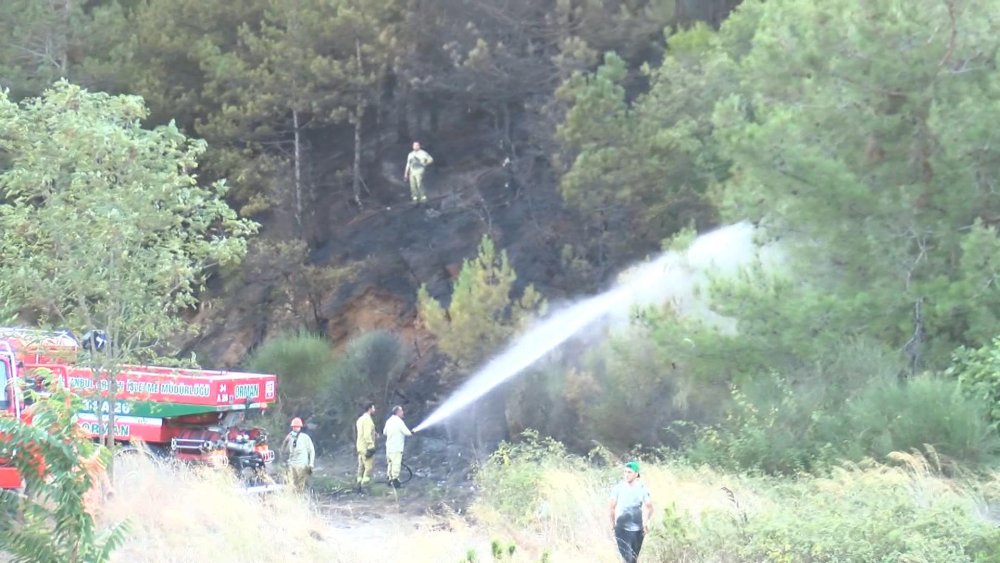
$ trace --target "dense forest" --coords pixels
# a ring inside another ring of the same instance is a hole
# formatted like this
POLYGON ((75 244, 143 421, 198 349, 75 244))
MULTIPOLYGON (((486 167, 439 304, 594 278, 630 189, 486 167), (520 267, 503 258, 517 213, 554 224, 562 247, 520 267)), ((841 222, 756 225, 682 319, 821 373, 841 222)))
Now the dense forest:
MULTIPOLYGON (((163 284, 175 320, 149 326, 136 340, 227 365, 267 365, 267 345, 306 330, 335 345, 336 369, 287 378, 286 402, 343 423, 352 407, 323 408, 322 388, 342 396, 369 388, 451 388, 552 303, 607 287, 621 267, 665 249, 683 249, 697 234, 744 220, 754 225, 757 243, 780 245, 785 257, 776 269, 757 261, 735 277, 707 282, 702 296, 736 328, 725 332, 664 304, 636 313, 631 327, 536 366, 522 381, 504 390, 506 434, 531 426, 580 447, 594 440, 615 447, 681 445, 710 461, 782 472, 930 444, 950 456, 979 464, 997 452, 994 419, 1000 384, 993 372, 1000 293, 997 287, 1000 150, 992 124, 997 110, 995 0, 945 0, 935 3, 829 1, 369 0, 10 0, 1 7, 0 77, 9 124, 3 131, 4 247, 19 249, 0 269, 10 317, 52 323, 70 318, 26 279, 60 268, 18 269, 18 261, 46 253, 59 264, 84 252, 59 240, 82 240, 113 247, 124 231, 76 220, 64 210, 34 225, 70 235, 49 239, 28 225, 47 201, 29 188, 48 163, 70 172, 65 185, 79 188, 75 142, 101 144, 113 127, 126 128, 156 167, 90 175, 84 192, 127 183, 160 203, 199 201, 188 236, 163 242, 157 260, 183 247, 191 259, 150 266, 161 278, 198 271, 163 284), (434 155, 428 208, 404 206, 403 159, 415 139, 434 155), (88 134, 46 151, 44 124, 62 119, 88 134)), ((115 293, 84 292, 81 305, 115 293)), ((109 321, 85 306, 90 324, 109 321)), ((130 280, 137 289, 157 276, 130 280)))
MULTIPOLYGON (((81 355, 99 373, 133 360, 279 373, 278 406, 258 422, 279 437, 291 416, 304 417, 324 462, 354 460, 353 433, 360 400, 405 405, 414 425, 493 357, 546 318, 620 283, 634 265, 675 259, 652 300, 633 299, 465 411, 407 443, 407 460, 421 471, 413 488, 373 495, 368 509, 391 518, 329 523, 340 498, 329 473, 322 506, 289 494, 261 504, 228 489, 226 477, 155 466, 135 488, 121 487, 96 519, 83 502, 92 485, 82 468, 72 395, 37 404, 41 426, 0 416, 3 434, 42 451, 56 479, 28 472, 37 500, 24 518, 0 519, 0 549, 26 560, 123 560, 174 561, 205 553, 276 560, 353 561, 406 555, 414 560, 574 561, 617 561, 607 523, 607 494, 625 459, 640 459, 657 510, 643 552, 644 561, 998 561, 1000 422, 1000 97, 1000 0, 3 0, 0 8, 0 324, 107 331, 108 349, 81 355), (416 140, 432 155, 425 205, 410 204, 403 163, 416 140), (402 526, 407 496, 433 524, 402 526), (739 259, 734 268, 698 269, 723 257, 739 259)), ((2 509, 25 511, 18 496, 2 491, 2 509)))

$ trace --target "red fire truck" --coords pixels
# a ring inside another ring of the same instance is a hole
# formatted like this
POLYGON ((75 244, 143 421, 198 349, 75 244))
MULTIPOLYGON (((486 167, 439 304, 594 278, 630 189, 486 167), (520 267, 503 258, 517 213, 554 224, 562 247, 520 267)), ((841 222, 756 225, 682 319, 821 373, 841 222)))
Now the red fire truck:
MULTIPOLYGON (((268 446, 266 435, 262 429, 243 426, 246 414, 265 409, 276 401, 276 375, 136 365, 121 366, 112 384, 107 374, 94 374, 92 370, 79 365, 80 343, 68 333, 0 328, 0 415, 27 420, 29 388, 40 388, 41 376, 50 373, 83 399, 85 407, 78 415, 78 423, 83 431, 94 439, 107 434, 109 414, 114 412, 113 433, 116 443, 141 444, 144 449, 185 460, 231 466, 242 476, 263 474, 275 456, 268 446)), ((14 468, 0 460, 0 488, 19 488, 23 480, 14 468)))

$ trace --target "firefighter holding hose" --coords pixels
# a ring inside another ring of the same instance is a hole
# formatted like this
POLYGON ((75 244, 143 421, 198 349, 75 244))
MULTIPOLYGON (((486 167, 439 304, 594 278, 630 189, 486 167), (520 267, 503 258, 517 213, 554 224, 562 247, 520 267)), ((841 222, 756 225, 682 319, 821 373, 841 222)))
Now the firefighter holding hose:
POLYGON ((306 433, 302 432, 303 422, 299 417, 294 417, 290 424, 291 430, 282 443, 281 451, 286 454, 292 483, 296 491, 303 491, 313 471, 315 460, 315 450, 312 440, 306 433))
POLYGON ((402 406, 398 405, 392 408, 392 415, 386 422, 383 433, 386 438, 387 474, 390 486, 395 489, 401 486, 399 479, 405 442, 405 438, 413 435, 413 431, 409 429, 403 420, 404 410, 402 406))

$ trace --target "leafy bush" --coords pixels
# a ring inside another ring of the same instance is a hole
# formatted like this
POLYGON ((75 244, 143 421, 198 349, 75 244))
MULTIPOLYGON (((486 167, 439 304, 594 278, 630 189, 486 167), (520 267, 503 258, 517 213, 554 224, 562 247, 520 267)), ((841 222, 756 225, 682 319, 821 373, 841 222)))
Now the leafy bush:
POLYGON ((255 350, 247 361, 247 369, 255 372, 274 373, 279 376, 278 392, 285 411, 291 411, 296 406, 308 403, 327 385, 330 375, 330 367, 333 362, 334 354, 329 342, 319 335, 304 332, 281 334, 265 342, 255 350))
POLYGON ((355 422, 361 411, 364 402, 374 401, 382 412, 389 412, 392 386, 397 383, 410 359, 410 352, 397 337, 386 331, 377 330, 363 334, 349 341, 344 352, 331 366, 328 387, 321 393, 326 407, 324 418, 330 426, 331 433, 341 437, 343 441, 353 442, 355 422))
POLYGON ((928 446, 951 460, 978 466, 991 461, 1000 450, 1000 439, 989 423, 985 405, 980 401, 962 395, 955 383, 927 375, 902 382, 894 377, 875 377, 853 393, 843 393, 832 379, 829 385, 815 379, 794 388, 785 376, 773 375, 734 388, 728 415, 722 423, 700 430, 689 451, 693 460, 735 469, 759 471, 770 474, 789 474, 826 468, 840 459, 856 461, 869 457, 884 460, 890 452, 920 450, 928 446))
POLYGON ((952 365, 946 370, 946 374, 957 379, 963 391, 969 396, 980 400, 990 406, 989 414, 991 422, 995 425, 1000 424, 1000 337, 996 337, 990 344, 974 349, 962 347, 955 351, 952 358, 952 365))
POLYGON ((545 475, 549 470, 568 471, 573 469, 580 470, 585 466, 580 459, 569 454, 563 444, 552 439, 541 437, 532 429, 521 434, 522 441, 516 443, 502 442, 476 474, 476 482, 481 491, 484 503, 510 521, 521 525, 536 521, 544 511, 542 490, 545 486, 545 475))
POLYGON ((729 536, 740 561, 798 562, 803 561, 995 561, 1000 539, 993 525, 977 516, 975 499, 946 480, 877 466, 865 469, 840 469, 830 477, 772 486, 758 506, 744 509, 743 519, 734 520, 729 513, 713 513, 705 527, 729 536))
POLYGON ((409 360, 409 353, 396 336, 384 331, 371 331, 352 339, 341 354, 336 354, 327 341, 320 336, 308 333, 284 334, 266 342, 248 360, 248 369, 279 374, 279 407, 265 415, 262 425, 275 437, 287 431, 288 419, 294 415, 306 419, 308 429, 313 435, 314 440, 321 441, 330 436, 346 441, 353 441, 353 427, 363 402, 370 401, 386 403, 390 397, 390 386, 398 380, 409 360))
POLYGON ((87 509, 86 498, 98 484, 85 464, 97 462, 106 467, 111 457, 109 451, 91 442, 80 434, 74 419, 82 405, 81 399, 49 377, 49 387, 52 393, 48 400, 37 400, 31 407, 32 424, 25 424, 16 419, 0 417, 0 458, 10 461, 18 470, 25 482, 27 493, 22 499, 15 491, 0 491, 0 529, 0 551, 12 555, 14 561, 38 563, 100 563, 109 560, 113 551, 123 543, 127 529, 126 524, 120 523, 99 530, 87 509), (8 516, 20 513, 19 519, 8 516))
POLYGON ((922 376, 904 381, 876 381, 866 387, 857 399, 849 403, 842 413, 830 413, 844 423, 843 435, 862 448, 862 452, 851 452, 846 446, 841 454, 856 459, 859 453, 882 459, 892 452, 918 450, 928 444, 941 454, 966 464, 979 465, 992 461, 1000 450, 1000 439, 988 419, 988 408, 982 401, 963 395, 957 383, 932 376, 922 376))
POLYGON ((328 342, 321 336, 305 332, 280 334, 266 341, 252 353, 245 366, 249 371, 278 374, 278 405, 262 417, 259 424, 264 427, 272 438, 272 444, 276 446, 282 436, 287 432, 290 418, 296 416, 303 418, 310 427, 317 422, 317 413, 322 409, 321 392, 328 387, 331 374, 330 368, 334 361, 334 353, 328 342))
MULTIPOLYGON (((531 316, 545 308, 544 298, 529 284, 523 291, 519 299, 512 295, 517 275, 512 267, 505 251, 498 252, 492 239, 484 234, 475 258, 465 261, 454 284, 450 302, 445 307, 430 295, 426 286, 422 285, 418 293, 418 308, 420 316, 427 328, 437 339, 438 347, 460 368, 469 368, 482 361, 497 350, 531 316)), ((443 377, 452 378, 463 372, 459 369, 446 372, 443 377)))

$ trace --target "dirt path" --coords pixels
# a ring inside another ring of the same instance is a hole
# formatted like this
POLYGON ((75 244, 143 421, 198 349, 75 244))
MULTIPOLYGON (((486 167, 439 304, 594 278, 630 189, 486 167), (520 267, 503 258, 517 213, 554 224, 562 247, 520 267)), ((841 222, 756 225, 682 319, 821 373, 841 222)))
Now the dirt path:
POLYGON ((440 444, 433 444, 409 455, 403 461, 413 469, 413 478, 397 491, 387 485, 384 454, 380 451, 375 457, 375 474, 372 482, 361 495, 353 490, 357 462, 351 449, 344 449, 318 459, 312 482, 314 499, 321 512, 330 515, 337 527, 345 528, 360 527, 388 522, 410 527, 440 526, 441 519, 463 518, 475 496, 475 489, 468 464, 453 452, 443 451, 448 447, 440 444))
POLYGON ((490 552, 489 540, 467 516, 468 508, 475 496, 475 490, 466 469, 444 463, 437 452, 426 452, 403 459, 414 471, 414 477, 397 491, 386 485, 384 455, 376 455, 375 478, 364 493, 359 494, 353 490, 356 469, 351 451, 341 451, 318 460, 314 475, 312 496, 315 507, 329 527, 336 540, 360 552, 370 554, 378 559, 404 554, 410 562, 453 560, 463 560, 470 550, 481 554, 490 552))

